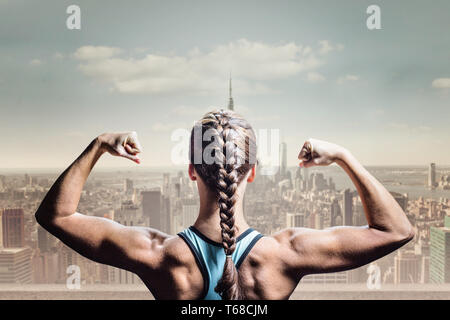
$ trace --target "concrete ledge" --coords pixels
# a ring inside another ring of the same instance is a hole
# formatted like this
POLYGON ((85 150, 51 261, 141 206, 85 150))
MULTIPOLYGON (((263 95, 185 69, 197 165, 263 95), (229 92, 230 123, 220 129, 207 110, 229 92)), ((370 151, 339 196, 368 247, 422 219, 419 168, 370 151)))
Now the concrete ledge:
MULTIPOLYGON (((370 290, 363 284, 328 284, 324 285, 318 284, 300 284, 290 298, 297 300, 426 300, 430 299, 435 300, 450 300, 450 284, 440 285, 423 285, 419 284, 403 285, 382 285, 381 289, 375 290, 370 290)), ((12 285, 0 284, 0 300, 152 300, 153 297, 144 285, 82 285, 80 289, 71 290, 67 289, 65 285, 12 285)))

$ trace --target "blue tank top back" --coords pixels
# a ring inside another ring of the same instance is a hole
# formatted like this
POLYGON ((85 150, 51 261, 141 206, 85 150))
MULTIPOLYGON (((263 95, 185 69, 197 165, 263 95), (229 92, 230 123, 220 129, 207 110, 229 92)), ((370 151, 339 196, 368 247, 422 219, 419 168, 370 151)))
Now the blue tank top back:
MULTIPOLYGON (((178 234, 186 243, 194 255, 196 262, 202 274, 204 281, 204 286, 202 299, 209 300, 221 300, 220 295, 213 290, 222 276, 226 256, 222 244, 209 239, 193 226, 191 226, 178 234)), ((232 259, 238 269, 252 248, 263 235, 251 228, 249 228, 236 238, 236 249, 232 255, 232 259)))

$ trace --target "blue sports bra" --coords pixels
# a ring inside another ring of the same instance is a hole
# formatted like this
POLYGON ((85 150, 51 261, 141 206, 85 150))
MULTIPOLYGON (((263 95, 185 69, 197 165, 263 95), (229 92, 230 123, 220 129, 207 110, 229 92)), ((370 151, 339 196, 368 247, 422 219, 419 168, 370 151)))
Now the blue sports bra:
MULTIPOLYGON (((205 300, 221 300, 220 295, 213 290, 222 276, 226 256, 222 244, 209 239, 193 226, 191 226, 178 234, 186 243, 194 255, 196 262, 202 274, 204 281, 204 287, 202 297, 205 300)), ((236 239, 236 249, 232 255, 232 259, 238 269, 252 248, 263 235, 251 228, 249 228, 236 239)))

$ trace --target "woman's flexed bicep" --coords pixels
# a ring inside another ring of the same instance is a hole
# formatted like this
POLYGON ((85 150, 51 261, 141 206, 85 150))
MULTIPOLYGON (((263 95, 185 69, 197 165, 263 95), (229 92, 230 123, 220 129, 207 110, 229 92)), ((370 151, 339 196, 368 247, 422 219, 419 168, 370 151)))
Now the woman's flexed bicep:
POLYGON ((66 245, 85 257, 97 262, 110 265, 128 270, 137 273, 142 269, 155 267, 163 254, 163 248, 164 242, 169 236, 161 232, 145 227, 137 227, 125 226, 106 218, 88 216, 78 213, 69 216, 56 218, 51 225, 42 224, 47 230, 62 241, 66 245))
POLYGON ((409 239, 401 236, 396 237, 389 233, 366 226, 357 227, 343 226, 319 230, 307 228, 289 228, 281 231, 274 236, 282 245, 288 253, 289 261, 286 262, 290 269, 302 275, 315 273, 336 272, 356 268, 378 259, 397 249, 409 241, 409 239))

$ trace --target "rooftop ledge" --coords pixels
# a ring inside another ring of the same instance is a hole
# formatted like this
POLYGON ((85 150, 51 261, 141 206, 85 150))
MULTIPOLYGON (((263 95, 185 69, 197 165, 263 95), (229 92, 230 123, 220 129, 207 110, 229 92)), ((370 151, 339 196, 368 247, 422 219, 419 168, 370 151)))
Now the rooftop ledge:
MULTIPOLYGON (((450 300, 450 284, 402 284, 398 285, 388 284, 382 285, 380 289, 369 290, 365 284, 300 284, 290 298, 292 299, 309 300, 419 300, 425 299, 442 300, 450 300)), ((12 284, 0 284, 0 300, 115 300, 152 300, 153 297, 144 285, 82 285, 80 289, 67 289, 65 285, 33 284, 22 285, 12 284)))

